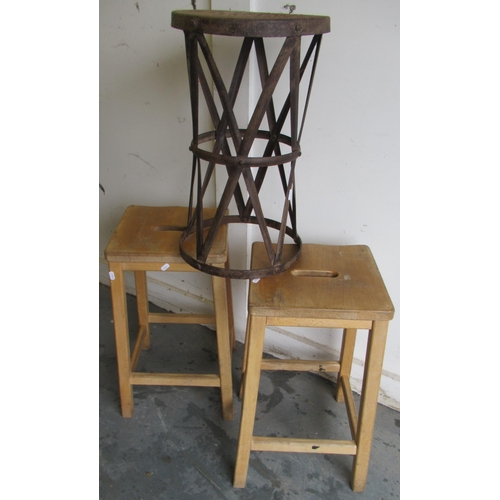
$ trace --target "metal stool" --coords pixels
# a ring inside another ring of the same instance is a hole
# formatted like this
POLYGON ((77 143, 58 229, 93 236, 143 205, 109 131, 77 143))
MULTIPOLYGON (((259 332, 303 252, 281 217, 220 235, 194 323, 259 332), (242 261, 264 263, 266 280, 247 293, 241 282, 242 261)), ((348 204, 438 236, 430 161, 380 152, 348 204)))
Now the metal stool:
MULTIPOLYGON (((393 306, 369 248, 365 246, 332 246, 303 244, 301 257, 294 268, 277 276, 262 279, 256 283, 251 282, 249 291, 247 336, 245 347, 243 385, 243 403, 234 481, 234 487, 245 487, 250 451, 272 451, 354 455, 351 486, 354 491, 363 491, 366 483, 388 325, 394 314, 393 306), (338 372, 336 395, 337 402, 346 402, 352 440, 320 440, 253 436, 253 432, 261 370, 277 370, 331 372, 338 372), (266 326, 289 326, 335 328, 344 328, 340 361, 279 360, 262 359, 265 332, 266 326), (357 329, 369 330, 359 414, 356 409, 349 381, 357 329)), ((263 243, 254 243, 252 253, 252 266, 260 266, 267 257, 263 243)), ((292 250, 285 246, 284 252, 292 250)))
POLYGON ((322 35, 330 31, 330 18, 325 16, 279 14, 230 11, 185 10, 172 12, 172 27, 184 31, 185 38, 192 111, 193 136, 190 148, 193 154, 190 205, 197 205, 181 238, 181 255, 195 268, 210 274, 238 279, 257 278, 277 274, 291 267, 299 257, 301 244, 296 225, 295 167, 297 159, 301 154, 300 141, 315 72, 322 35), (206 261, 220 225, 232 223, 258 224, 266 249, 268 258, 259 269, 231 269, 216 267, 206 261), (248 124, 238 124, 234 109, 240 86, 253 48, 261 81, 262 91, 248 124), (205 35, 240 37, 242 41, 231 82, 224 82, 205 35), (269 168, 278 170, 283 193, 276 192, 276 202, 280 209, 281 220, 274 220, 265 215, 259 199, 259 193, 269 168), (227 180, 214 217, 204 218, 202 214, 205 194, 217 164, 227 170, 227 180), (264 43, 267 38, 283 39, 283 45, 270 71, 264 43), (204 97, 213 125, 212 130, 200 134, 199 123, 200 94, 204 97), (307 96, 299 125, 299 86, 312 60, 307 96), (280 81, 290 90, 282 108, 277 113, 272 98, 280 81), (184 251, 184 241, 193 233, 196 237, 196 255, 184 251), (284 258, 282 251, 286 236, 295 243, 295 251, 284 258), (203 68, 202 55, 214 84, 214 92, 220 98, 215 100, 203 68), (301 62, 301 38, 311 36, 311 42, 301 62), (227 215, 227 209, 234 199, 238 214, 227 215), (273 245, 269 229, 277 231, 277 244, 273 245), (260 157, 254 147, 260 143, 262 151, 260 157))
MULTIPOLYGON (((188 209, 183 207, 158 207, 128 206, 106 248, 105 255, 109 265, 113 314, 116 342, 121 408, 123 417, 131 417, 133 413, 133 385, 197 386, 220 387, 221 391, 223 419, 230 420, 234 419, 231 366, 231 350, 234 345, 234 330, 230 280, 213 276, 212 281, 215 314, 189 314, 149 313, 146 271, 193 272, 197 271, 184 261, 179 252, 179 239, 188 218, 188 209), (141 350, 150 348, 150 323, 215 324, 219 359, 219 374, 185 374, 147 373, 135 371, 141 350), (124 275, 124 271, 133 271, 135 275, 139 325, 139 332, 131 355, 124 275)), ((219 232, 208 259, 213 266, 224 267, 229 265, 227 242, 227 227, 223 226, 219 232)), ((205 209, 205 217, 213 216, 213 209, 205 209)))

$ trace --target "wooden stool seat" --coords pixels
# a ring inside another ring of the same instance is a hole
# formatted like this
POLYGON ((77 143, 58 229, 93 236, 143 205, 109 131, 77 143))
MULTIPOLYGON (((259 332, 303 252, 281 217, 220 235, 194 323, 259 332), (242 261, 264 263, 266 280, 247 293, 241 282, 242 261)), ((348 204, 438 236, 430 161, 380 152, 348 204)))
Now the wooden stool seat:
MULTIPOLYGON (((133 413, 133 385, 163 385, 221 387, 221 394, 223 419, 230 420, 234 419, 231 368, 231 351, 234 346, 234 328, 230 280, 213 276, 212 283, 214 302, 214 314, 149 313, 146 271, 171 272, 199 272, 184 261, 179 252, 179 240, 188 220, 188 209, 184 207, 160 207, 128 206, 106 248, 105 255, 109 265, 112 302, 115 332, 122 415, 130 418, 133 413), (150 323, 170 323, 215 324, 219 359, 219 374, 186 374, 148 373, 135 371, 141 350, 150 348, 150 323), (135 277, 139 324, 139 332, 131 355, 127 310, 124 271, 133 271, 135 277)), ((229 265, 227 241, 227 226, 222 226, 217 235, 208 260, 213 266, 224 267, 229 265)), ((204 217, 214 216, 214 209, 204 209, 204 217)), ((194 242, 187 242, 187 250, 195 253, 194 242)))
MULTIPOLYGON (((106 259, 110 262, 145 262, 177 264, 183 264, 174 266, 179 271, 193 271, 190 265, 186 264, 179 251, 179 243, 180 235, 186 227, 188 209, 184 207, 159 207, 129 206, 117 227, 105 250, 106 259)), ((227 226, 222 226, 215 240, 207 261, 214 265, 224 266, 228 259, 227 234, 227 226)), ((204 208, 204 216, 210 217, 215 213, 215 209, 204 208)), ((185 244, 194 253, 194 241, 190 241, 185 244)), ((151 270, 162 270, 151 265, 151 270)))
MULTIPOLYGON (((247 338, 245 345, 242 384, 243 403, 234 481, 234 487, 245 487, 250 451, 272 451, 354 455, 352 485, 353 491, 363 491, 366 483, 388 325, 394 314, 393 306, 370 250, 367 246, 334 246, 303 244, 301 256, 294 268, 276 276, 250 283, 248 306, 247 338), (337 401, 346 403, 352 440, 319 440, 254 436, 253 431, 261 370, 280 370, 330 372, 338 373, 336 396, 337 401), (340 361, 281 360, 262 359, 266 326, 315 327, 344 329, 340 361), (356 409, 349 381, 357 329, 369 330, 359 414, 356 409)), ((263 243, 254 243, 252 251, 252 265, 258 267, 267 257, 263 243)), ((294 251, 286 245, 284 251, 294 251)))

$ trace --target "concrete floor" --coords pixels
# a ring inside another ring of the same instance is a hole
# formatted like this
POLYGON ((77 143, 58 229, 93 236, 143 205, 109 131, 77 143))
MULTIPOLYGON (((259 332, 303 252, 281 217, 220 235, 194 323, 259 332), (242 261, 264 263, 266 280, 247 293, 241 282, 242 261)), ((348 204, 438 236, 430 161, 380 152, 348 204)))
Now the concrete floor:
MULTIPOLYGON (((360 499, 399 499, 399 412, 379 405, 366 490, 362 493, 353 493, 349 485, 352 457, 347 456, 251 452, 246 489, 233 489, 232 482, 241 408, 241 402, 236 394, 241 372, 242 345, 238 344, 233 356, 233 375, 235 395, 235 420, 230 422, 222 421, 219 388, 134 387, 134 416, 130 419, 121 418, 120 410, 113 328, 109 288, 100 284, 100 499, 140 500, 231 499, 360 499)), ((307 373, 262 372, 255 433, 262 435, 351 439, 345 407, 332 398, 333 384, 319 376, 307 373)), ((152 350, 142 353, 138 369, 153 371, 217 373, 215 334, 209 328, 196 325, 153 325, 152 330, 152 350)), ((128 296, 131 326, 136 325, 135 298, 128 296)), ((152 304, 151 310, 160 310, 152 304)))

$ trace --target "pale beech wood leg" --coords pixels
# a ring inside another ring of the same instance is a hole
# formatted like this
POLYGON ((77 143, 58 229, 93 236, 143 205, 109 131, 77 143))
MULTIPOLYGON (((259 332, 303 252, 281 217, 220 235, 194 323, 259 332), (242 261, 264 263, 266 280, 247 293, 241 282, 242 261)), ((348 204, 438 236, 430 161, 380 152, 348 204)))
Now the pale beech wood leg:
POLYGON ((357 443, 357 452, 354 460, 351 485, 354 492, 359 492, 364 491, 367 477, 377 407, 377 403, 388 327, 388 321, 374 321, 372 329, 369 333, 365 363, 363 382, 356 439, 357 443))
POLYGON ((235 468, 234 482, 233 484, 235 488, 242 488, 245 486, 248 469, 258 394, 259 383, 264 341, 266 321, 266 317, 249 316, 249 325, 246 343, 248 343, 248 353, 247 368, 244 381, 242 411, 235 468))
POLYGON ((148 318, 149 312, 148 294, 147 285, 147 275, 145 271, 135 271, 136 294, 137 302, 139 325, 145 329, 145 333, 141 349, 146 350, 150 349, 150 326, 148 318))
POLYGON ((125 286, 124 273, 121 264, 116 262, 109 262, 109 270, 114 273, 114 279, 110 281, 114 325, 117 357, 118 372, 122 417, 132 417, 133 411, 133 393, 130 378, 131 369, 130 364, 130 346, 127 309, 125 286))
POLYGON ((226 279, 213 276, 212 283, 216 321, 216 333, 218 349, 219 371, 221 388, 222 412, 224 420, 234 420, 234 415, 231 358, 231 341, 230 336, 227 298, 226 279))
MULTIPOLYGON (((234 351, 236 346, 235 339, 234 316, 233 302, 232 291, 232 283, 230 278, 226 278, 227 303, 228 311, 228 317, 229 329, 231 344, 231 350, 234 351)), ((225 263, 225 268, 230 269, 229 255, 227 255, 227 259, 225 263)))
POLYGON ((249 324, 250 316, 248 316, 246 326, 246 330, 244 342, 244 348, 242 364, 242 370, 240 382, 239 396, 241 400, 243 396, 243 389, 244 385, 245 373, 247 369, 248 353, 248 338, 249 324))
POLYGON ((351 371, 357 330, 355 329, 348 328, 343 330, 343 336, 340 359, 340 369, 338 374, 335 398, 337 402, 344 402, 344 392, 342 387, 341 378, 345 376, 349 379, 351 371))

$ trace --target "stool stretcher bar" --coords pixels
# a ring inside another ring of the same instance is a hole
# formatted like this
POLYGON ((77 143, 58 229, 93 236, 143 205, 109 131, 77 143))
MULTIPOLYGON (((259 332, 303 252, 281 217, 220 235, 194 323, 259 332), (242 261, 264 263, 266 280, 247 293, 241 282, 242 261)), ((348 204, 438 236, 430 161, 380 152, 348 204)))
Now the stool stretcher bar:
POLYGON ((131 385, 149 385, 172 386, 208 387, 220 387, 220 377, 215 374, 178 374, 156 373, 152 373, 132 372, 130 377, 131 385))
POLYGON ((149 323, 176 324, 180 323, 185 324, 200 324, 204 325, 206 324, 215 325, 215 314, 192 314, 170 313, 149 313, 148 318, 149 323))
MULTIPOLYGON (((150 385, 173 386, 221 387, 220 378, 217 374, 179 374, 157 373, 134 372, 144 345, 148 329, 144 326, 140 326, 130 362, 131 370, 130 379, 131 385, 150 385)), ((180 323, 185 324, 189 323, 196 324, 215 324, 215 315, 205 314, 149 313, 148 318, 149 323, 169 323, 176 324, 180 323)))
POLYGON ((269 437, 253 436, 251 443, 251 451, 258 451, 290 452, 307 453, 332 454, 355 455, 357 450, 356 441, 342 440, 319 440, 292 438, 281 438, 269 437))
POLYGON ((331 372, 338 373, 340 370, 340 363, 337 361, 321 361, 299 360, 285 360, 263 359, 261 365, 261 370, 272 371, 277 371, 281 370, 288 371, 307 371, 324 373, 322 372, 331 372))

